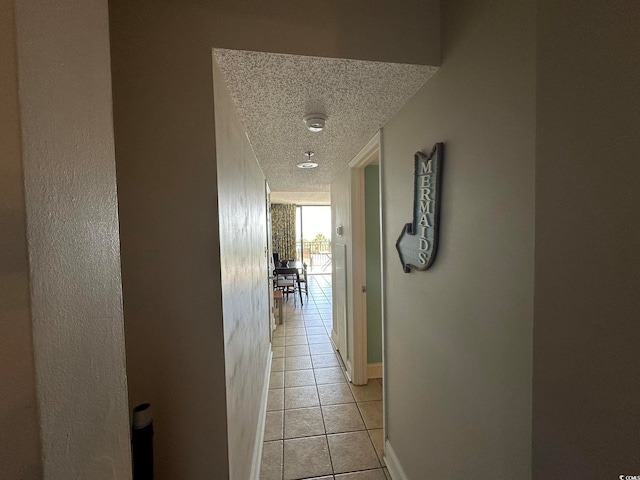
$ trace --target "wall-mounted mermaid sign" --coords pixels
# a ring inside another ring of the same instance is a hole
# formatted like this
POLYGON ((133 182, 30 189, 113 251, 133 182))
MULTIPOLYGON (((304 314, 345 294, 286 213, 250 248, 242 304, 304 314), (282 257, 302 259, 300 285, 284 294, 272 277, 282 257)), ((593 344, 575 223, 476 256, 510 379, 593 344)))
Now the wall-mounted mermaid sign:
POLYGON ((438 239, 441 183, 444 143, 437 143, 428 156, 418 150, 415 155, 413 221, 405 225, 396 243, 397 248, 404 271, 408 274, 412 270, 426 270, 433 264, 437 251, 438 239))

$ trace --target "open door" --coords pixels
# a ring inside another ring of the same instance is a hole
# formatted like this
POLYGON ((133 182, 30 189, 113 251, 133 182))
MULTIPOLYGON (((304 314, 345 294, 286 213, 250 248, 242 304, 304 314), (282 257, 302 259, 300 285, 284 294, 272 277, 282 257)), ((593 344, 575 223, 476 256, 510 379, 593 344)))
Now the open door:
POLYGON ((353 332, 352 349, 353 365, 352 382, 357 385, 367 384, 369 378, 382 377, 382 293, 381 289, 382 267, 379 262, 380 254, 380 233, 381 229, 379 191, 379 176, 376 172, 376 184, 368 185, 369 189, 376 188, 375 200, 379 205, 370 205, 368 213, 366 203, 367 184, 365 172, 367 167, 380 164, 380 135, 378 132, 349 164, 351 184, 351 223, 352 227, 351 250, 351 261, 347 268, 351 267, 352 317, 347 320, 347 332, 353 332), (368 344, 376 349, 375 362, 369 363, 368 344), (372 299, 368 295, 368 285, 367 278, 378 281, 372 282, 372 299), (377 239, 367 239, 368 235, 378 235, 377 239), (368 315, 368 303, 372 315, 368 315), (371 228, 367 228, 367 220, 370 224, 371 228), (377 247, 377 251, 367 251, 377 247), (368 320, 372 321, 369 329, 368 320), (374 261, 377 256, 378 262, 374 261))
POLYGON ((357 386, 366 384, 369 378, 383 378, 382 285, 381 244, 380 185, 379 174, 375 174, 372 188, 375 192, 373 213, 369 220, 369 226, 377 227, 367 233, 365 219, 367 211, 365 197, 366 189, 365 172, 367 167, 380 163, 380 133, 377 133, 349 164, 347 171, 332 183, 333 267, 334 325, 332 331, 332 339, 344 362, 350 381, 357 386), (377 305, 369 306, 377 315, 377 324, 367 329, 367 300, 377 296, 377 305), (368 360, 368 330, 379 337, 371 342, 372 350, 376 350, 376 355, 368 360), (375 286, 372 295, 368 296, 367 276, 375 286), (368 249, 371 257, 377 256, 379 261, 370 263, 367 271, 368 249), (375 242, 370 242, 373 235, 375 242))
MULTIPOLYGON (((351 363, 348 349, 347 314, 347 299, 346 295, 333 295, 333 320, 332 339, 347 369, 347 373, 351 376, 351 363)), ((348 291, 347 260, 347 245, 342 243, 337 243, 333 245, 333 268, 332 272, 333 276, 332 283, 333 290, 337 292, 344 292, 348 291)))
POLYGON ((276 327, 274 311, 273 282, 273 274, 274 270, 272 248, 272 230, 271 215, 270 192, 269 184, 265 182, 266 203, 267 247, 266 258, 268 275, 267 276, 267 284, 269 303, 269 316, 268 320, 269 324, 269 337, 271 341, 273 331, 276 327))

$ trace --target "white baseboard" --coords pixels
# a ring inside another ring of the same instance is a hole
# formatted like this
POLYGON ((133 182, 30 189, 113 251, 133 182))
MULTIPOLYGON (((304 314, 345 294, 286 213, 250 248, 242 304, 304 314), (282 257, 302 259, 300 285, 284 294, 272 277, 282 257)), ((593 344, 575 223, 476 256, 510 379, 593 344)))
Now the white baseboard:
POLYGON ((339 355, 344 365, 345 370, 344 372, 347 378, 348 382, 352 382, 352 367, 351 362, 343 358, 343 352, 340 352, 337 347, 338 343, 338 335, 332 327, 331 334, 331 340, 333 347, 339 355))
POLYGON ((399 462, 399 461, 388 439, 385 442, 384 456, 384 460, 391 476, 393 480, 409 480, 408 476, 407 476, 399 462))
POLYGON ((367 378, 369 379, 373 379, 382 378, 383 374, 382 363, 369 363, 367 366, 367 378))
POLYGON ((251 480, 259 480, 260 476, 262 454, 266 419, 267 404, 271 369, 272 359, 272 352, 270 347, 263 383, 263 388, 261 405, 256 434, 256 438, 254 448, 251 471, 251 480))
POLYGON ((346 374, 347 380, 350 383, 354 382, 351 374, 352 368, 351 370, 351 365, 350 361, 344 361, 345 370, 344 371, 345 376, 346 374))
POLYGON ((331 341, 333 342, 334 346, 337 346, 338 344, 338 336, 334 329, 332 327, 331 332, 331 341))

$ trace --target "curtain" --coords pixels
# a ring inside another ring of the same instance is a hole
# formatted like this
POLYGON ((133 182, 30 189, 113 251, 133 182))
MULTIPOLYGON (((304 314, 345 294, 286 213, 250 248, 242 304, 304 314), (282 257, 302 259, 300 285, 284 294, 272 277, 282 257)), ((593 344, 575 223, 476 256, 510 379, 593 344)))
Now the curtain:
POLYGON ((296 204, 272 204, 271 209, 272 233, 272 244, 273 252, 279 254, 281 260, 296 260, 296 204))

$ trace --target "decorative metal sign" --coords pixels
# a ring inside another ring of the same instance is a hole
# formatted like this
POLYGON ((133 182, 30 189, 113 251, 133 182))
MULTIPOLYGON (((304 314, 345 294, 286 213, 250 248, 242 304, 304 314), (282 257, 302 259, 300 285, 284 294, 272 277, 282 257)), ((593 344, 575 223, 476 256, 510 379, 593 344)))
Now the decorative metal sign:
POLYGON ((396 247, 405 273, 409 273, 411 269, 420 270, 426 270, 432 265, 436 255, 438 242, 441 178, 444 143, 436 143, 428 157, 418 150, 415 155, 413 221, 405 225, 396 243, 396 247))

